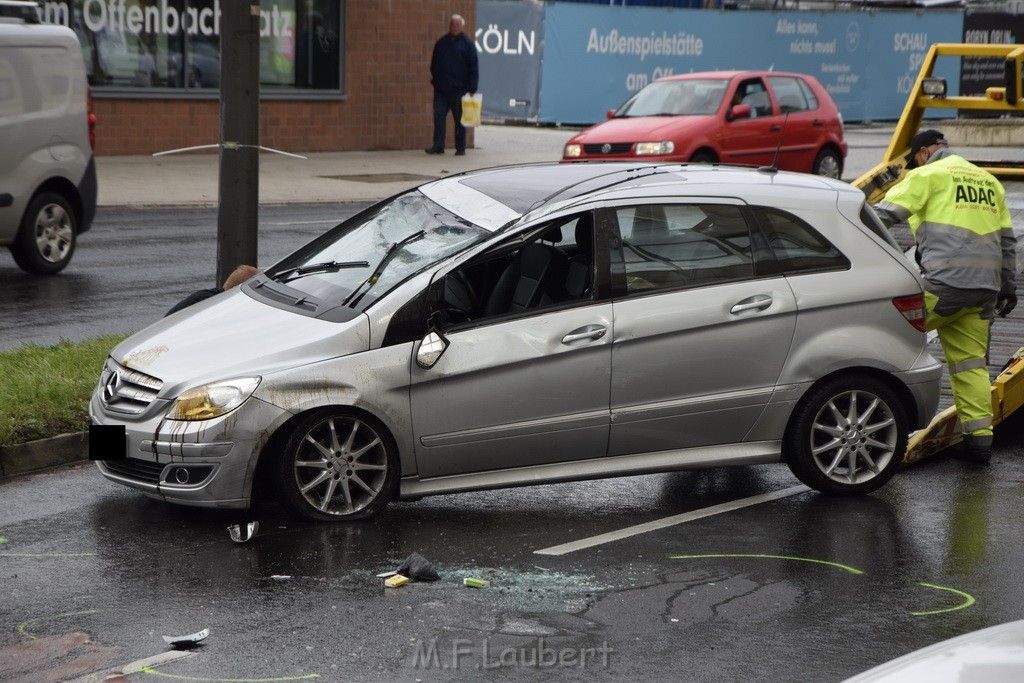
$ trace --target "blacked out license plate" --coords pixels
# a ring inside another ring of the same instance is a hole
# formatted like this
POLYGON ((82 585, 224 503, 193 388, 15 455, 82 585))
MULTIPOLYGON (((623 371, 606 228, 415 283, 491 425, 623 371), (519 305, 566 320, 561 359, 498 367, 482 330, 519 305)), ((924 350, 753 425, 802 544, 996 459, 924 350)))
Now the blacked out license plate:
POLYGON ((89 460, 102 461, 125 460, 127 456, 127 438, 125 425, 105 425, 89 424, 89 442, 88 446, 89 454, 89 460))

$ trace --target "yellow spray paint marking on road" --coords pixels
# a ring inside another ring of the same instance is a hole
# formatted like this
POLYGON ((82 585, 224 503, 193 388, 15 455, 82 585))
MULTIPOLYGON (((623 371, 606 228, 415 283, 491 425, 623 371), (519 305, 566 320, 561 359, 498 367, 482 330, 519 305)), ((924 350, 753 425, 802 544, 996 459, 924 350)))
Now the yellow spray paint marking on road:
POLYGON ((38 637, 27 629, 34 627, 43 622, 54 619, 93 614, 101 610, 92 609, 51 615, 30 619, 18 625, 17 630, 20 634, 32 640, 38 639, 38 637))
POLYGON ((915 612, 910 613, 914 616, 926 616, 955 611, 966 608, 974 604, 975 600, 972 596, 962 591, 948 587, 945 587, 927 583, 919 583, 918 585, 933 589, 951 592, 964 597, 965 601, 961 604, 953 607, 929 611, 915 612))
POLYGON ((0 557, 32 557, 41 558, 64 557, 89 557, 96 556, 96 553, 91 552, 81 553, 26 553, 0 552, 0 557))
POLYGON ((854 574, 864 574, 863 571, 843 564, 810 558, 763 554, 706 554, 702 555, 677 555, 671 556, 671 559, 723 558, 751 558, 774 559, 797 561, 827 565, 839 568, 854 574))
POLYGON ((314 673, 302 676, 290 677, 264 678, 253 679, 237 678, 204 678, 163 673, 147 667, 138 671, 141 673, 179 680, 197 681, 211 683, 272 683, 305 680, 319 678, 319 674, 314 673))
MULTIPOLYGON (((750 558, 773 559, 796 561, 827 565, 839 568, 854 574, 865 575, 864 571, 843 564, 810 558, 763 554, 702 554, 700 555, 674 555, 669 557, 673 559, 696 559, 719 558, 750 558)), ((917 585, 937 590, 952 592, 965 598, 964 602, 952 607, 935 610, 915 612, 909 612, 913 616, 927 616, 951 612, 966 608, 974 604, 975 600, 970 594, 953 588, 940 586, 922 582, 917 585)))

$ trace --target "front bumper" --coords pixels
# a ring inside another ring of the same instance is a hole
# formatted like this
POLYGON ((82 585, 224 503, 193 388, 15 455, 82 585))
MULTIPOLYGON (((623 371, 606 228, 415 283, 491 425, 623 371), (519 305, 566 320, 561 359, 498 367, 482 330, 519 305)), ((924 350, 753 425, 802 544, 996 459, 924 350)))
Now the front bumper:
POLYGON ((126 434, 124 459, 118 459, 119 453, 90 453, 102 475, 109 480, 138 490, 152 497, 172 503, 201 507, 234 509, 247 508, 250 504, 257 459, 273 429, 290 415, 275 405, 251 397, 235 411, 212 420, 188 422, 166 420, 163 416, 170 405, 165 401, 155 401, 141 415, 126 415, 104 410, 98 391, 90 402, 90 423, 97 425, 124 425, 126 434))

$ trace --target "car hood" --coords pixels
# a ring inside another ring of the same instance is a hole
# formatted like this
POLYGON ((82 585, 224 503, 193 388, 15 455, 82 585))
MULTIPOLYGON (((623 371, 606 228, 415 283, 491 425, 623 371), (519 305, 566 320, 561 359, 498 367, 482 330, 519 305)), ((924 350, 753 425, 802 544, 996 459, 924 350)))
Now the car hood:
POLYGON ((885 663, 846 680, 844 683, 962 683, 968 681, 1024 681, 1024 619, 975 631, 934 644, 885 663))
POLYGON ((590 144, 598 144, 607 142, 660 141, 694 134, 707 129, 714 116, 673 116, 669 117, 652 117, 618 118, 609 119, 582 132, 573 138, 571 142, 590 144))
POLYGON ((123 341, 112 350, 111 357, 125 366, 162 380, 165 384, 159 395, 172 398, 188 387, 222 379, 261 375, 317 361, 364 351, 368 348, 369 336, 368 318, 363 314, 345 323, 327 322, 270 306, 253 299, 238 289, 205 300, 165 318, 123 341))

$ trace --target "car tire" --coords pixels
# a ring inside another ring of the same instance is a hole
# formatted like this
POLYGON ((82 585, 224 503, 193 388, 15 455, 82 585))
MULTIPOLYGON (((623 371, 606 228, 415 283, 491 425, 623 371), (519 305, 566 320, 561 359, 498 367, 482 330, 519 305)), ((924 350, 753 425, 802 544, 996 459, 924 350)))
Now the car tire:
POLYGON ((379 421, 367 415, 343 408, 330 408, 312 413, 295 424, 276 460, 275 476, 278 486, 278 500, 293 516, 312 521, 340 522, 367 519, 377 515, 397 493, 400 468, 396 446, 387 431, 379 421))
POLYGON ((703 163, 707 164, 716 163, 717 161, 711 153, 700 151, 691 156, 690 163, 703 163))
POLYGON ((794 475, 807 486, 829 495, 860 495, 869 493, 879 488, 892 478, 902 461, 907 446, 908 424, 905 409, 893 390, 877 378, 861 375, 847 375, 833 378, 813 387, 800 402, 792 415, 783 440, 783 455, 794 475))
POLYGON ((25 271, 34 274, 55 274, 67 266, 74 252, 78 228, 76 216, 66 198, 55 192, 44 192, 35 197, 28 205, 15 241, 9 246, 16 264, 25 271))
POLYGON ((842 171, 842 161, 838 152, 833 149, 828 148, 820 151, 815 160, 812 170, 812 174, 831 178, 835 179, 839 179, 842 171))

